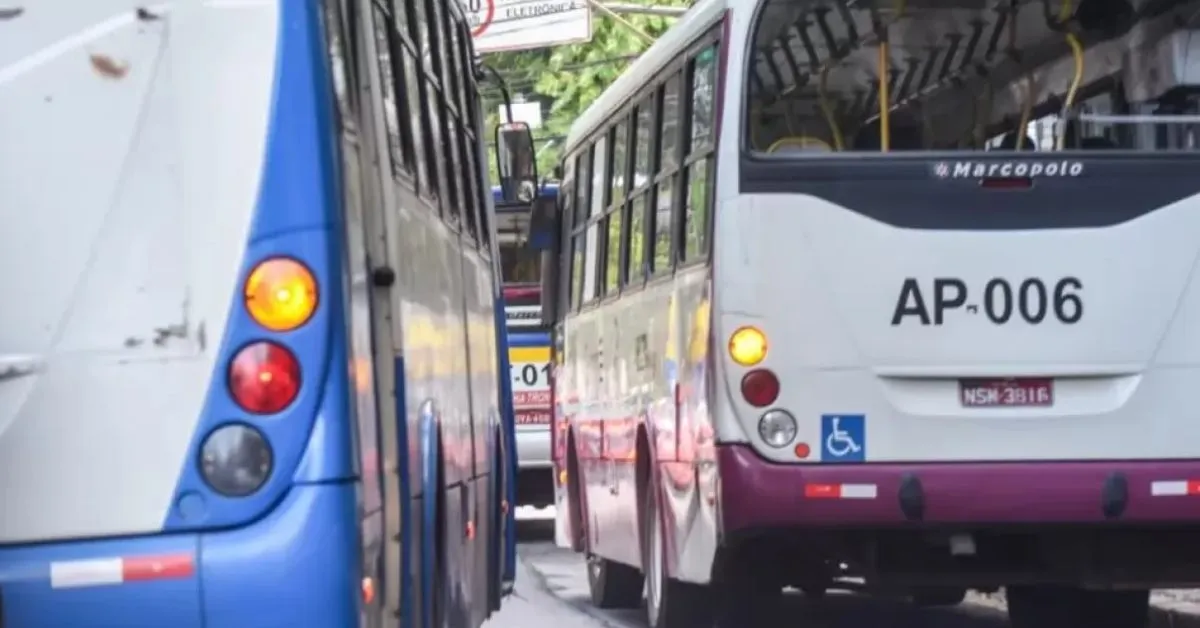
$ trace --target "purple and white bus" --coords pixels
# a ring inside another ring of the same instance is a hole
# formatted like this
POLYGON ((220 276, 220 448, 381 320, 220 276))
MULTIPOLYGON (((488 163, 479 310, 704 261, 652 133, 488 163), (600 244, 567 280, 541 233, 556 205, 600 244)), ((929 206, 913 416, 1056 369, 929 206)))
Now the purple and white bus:
POLYGON ((700 0, 578 119, 567 138, 557 214, 535 227, 554 237, 544 269, 544 318, 554 323, 556 473, 560 542, 587 553, 594 602, 606 607, 646 605, 652 627, 748 626, 767 619, 786 586, 819 596, 846 577, 924 605, 957 605, 969 590, 1005 590, 1009 615, 1017 628, 1101 625, 1134 628, 1146 623, 1149 589, 1200 584, 1200 422, 1191 417, 1191 392, 1200 378, 1200 177, 1200 73, 1195 1, 842 2, 819 0, 700 0))

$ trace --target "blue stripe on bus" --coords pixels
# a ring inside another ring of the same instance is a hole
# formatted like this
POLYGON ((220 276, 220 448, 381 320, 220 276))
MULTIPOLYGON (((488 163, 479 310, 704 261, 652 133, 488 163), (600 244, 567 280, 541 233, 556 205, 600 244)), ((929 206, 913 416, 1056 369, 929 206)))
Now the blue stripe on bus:
MULTIPOLYGON (((500 186, 493 186, 492 190, 495 209, 498 214, 515 213, 521 213, 528 212, 530 208, 530 204, 526 203, 512 202, 504 202, 502 190, 500 186)), ((558 193, 558 184, 547 183, 542 186, 540 194, 543 197, 556 198, 558 193)))
MULTIPOLYGON (((556 196, 560 187, 555 183, 544 183, 540 189, 540 194, 546 196, 556 196)), ((503 192, 501 186, 496 185, 492 187, 493 200, 497 203, 503 203, 503 192)))
POLYGON ((510 331, 507 335, 508 339, 508 345, 511 347, 536 347, 549 346, 551 341, 551 336, 549 332, 514 332, 510 331))

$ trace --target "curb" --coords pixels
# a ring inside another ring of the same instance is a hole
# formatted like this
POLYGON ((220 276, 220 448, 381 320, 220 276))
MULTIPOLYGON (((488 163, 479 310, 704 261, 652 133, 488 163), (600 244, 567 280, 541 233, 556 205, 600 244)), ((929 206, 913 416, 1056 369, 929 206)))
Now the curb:
MULTIPOLYGON (((1200 628, 1200 614, 1162 605, 1155 605, 1152 598, 1148 628, 1200 628)), ((965 603, 987 608, 1000 612, 1006 612, 1007 608, 1002 593, 982 594, 975 592, 970 592, 967 597, 965 603)))

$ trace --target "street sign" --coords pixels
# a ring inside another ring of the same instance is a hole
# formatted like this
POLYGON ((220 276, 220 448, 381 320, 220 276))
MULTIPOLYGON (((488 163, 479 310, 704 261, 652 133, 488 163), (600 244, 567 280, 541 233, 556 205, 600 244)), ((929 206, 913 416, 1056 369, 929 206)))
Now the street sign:
MULTIPOLYGON (((532 129, 537 129, 541 128, 543 123, 541 107, 541 102, 511 102, 513 118, 517 121, 525 122, 532 129)), ((507 110, 507 106, 501 103, 498 108, 500 122, 505 123, 514 121, 508 119, 507 110)))
POLYGON ((587 0, 463 0, 471 24, 476 52, 483 53, 531 49, 589 41, 592 35, 591 11, 587 0))

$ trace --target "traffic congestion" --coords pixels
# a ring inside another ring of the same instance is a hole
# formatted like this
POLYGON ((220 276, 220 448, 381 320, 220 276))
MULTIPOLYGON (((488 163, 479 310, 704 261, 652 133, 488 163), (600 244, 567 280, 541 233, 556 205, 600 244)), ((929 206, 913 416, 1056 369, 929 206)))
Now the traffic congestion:
POLYGON ((1200 615, 1200 423, 1190 418, 1190 393, 1200 372, 1200 224, 1200 79, 1200 0, 587 0, 167 0, 45 0, 0 8, 0 566, 0 628, 292 628, 305 625, 374 628, 775 628, 779 627, 1185 628, 1200 615))

